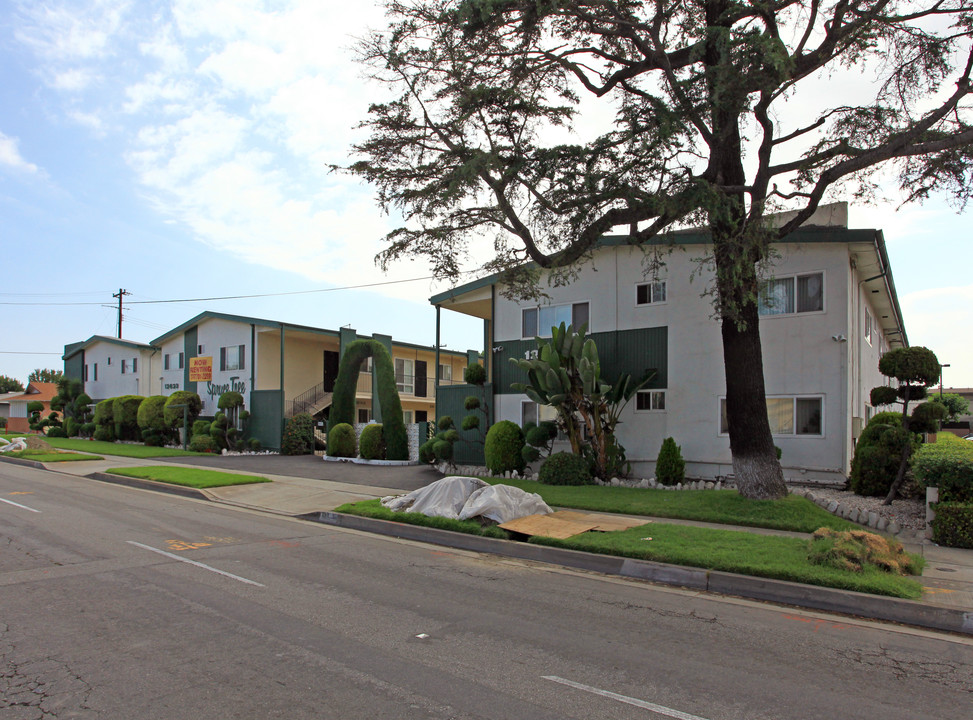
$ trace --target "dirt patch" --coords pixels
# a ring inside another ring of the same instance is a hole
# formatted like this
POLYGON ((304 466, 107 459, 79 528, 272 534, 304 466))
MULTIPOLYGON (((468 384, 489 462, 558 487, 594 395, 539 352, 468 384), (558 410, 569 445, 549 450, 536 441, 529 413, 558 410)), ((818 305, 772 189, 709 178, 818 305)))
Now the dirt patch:
POLYGON ((34 435, 30 435, 24 438, 28 449, 38 450, 53 451, 56 449, 39 436, 34 435))

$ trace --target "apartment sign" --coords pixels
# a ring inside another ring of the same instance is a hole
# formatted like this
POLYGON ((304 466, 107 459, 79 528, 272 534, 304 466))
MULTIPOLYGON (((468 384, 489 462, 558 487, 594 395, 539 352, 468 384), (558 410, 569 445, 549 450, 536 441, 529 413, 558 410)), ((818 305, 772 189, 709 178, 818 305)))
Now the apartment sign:
POLYGON ((189 358, 189 382, 208 382, 212 380, 213 359, 211 355, 207 357, 195 357, 189 358))

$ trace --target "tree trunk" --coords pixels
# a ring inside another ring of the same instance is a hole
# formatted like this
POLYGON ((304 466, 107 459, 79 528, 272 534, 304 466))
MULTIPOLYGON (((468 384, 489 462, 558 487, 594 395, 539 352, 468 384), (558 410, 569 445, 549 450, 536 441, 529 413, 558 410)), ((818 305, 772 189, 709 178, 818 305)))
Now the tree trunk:
POLYGON ((727 396, 726 401, 732 462, 737 485, 741 495, 755 499, 780 499, 788 494, 776 453, 768 420, 757 307, 751 302, 740 310, 745 325, 742 329, 734 319, 723 318, 722 333, 727 396))
POLYGON ((890 505, 896 496, 904 480, 908 464, 912 449, 912 438, 910 430, 910 421, 908 413, 908 409, 911 392, 911 388, 906 384, 903 402, 903 427, 906 432, 903 439, 904 441, 900 457, 900 463, 895 480, 893 482, 886 497, 883 502, 883 505, 890 505))

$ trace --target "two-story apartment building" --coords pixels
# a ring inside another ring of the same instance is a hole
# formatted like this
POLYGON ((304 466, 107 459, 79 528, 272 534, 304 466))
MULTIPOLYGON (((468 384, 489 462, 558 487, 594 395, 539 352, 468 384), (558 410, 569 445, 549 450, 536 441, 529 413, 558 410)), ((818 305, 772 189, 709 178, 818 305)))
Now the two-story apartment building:
MULTIPOLYGON (((244 397, 244 407, 252 414, 251 433, 267 447, 279 447, 283 421, 297 412, 322 413, 329 407, 341 356, 348 344, 365 336, 380 341, 392 355, 405 421, 422 422, 435 418, 435 385, 462 380, 463 369, 477 353, 462 353, 397 341, 386 335, 361 336, 352 328, 332 330, 263 319, 206 311, 145 344, 98 336, 65 347, 65 374, 85 381, 85 390, 95 401, 124 394, 167 395, 182 389, 198 393, 203 401, 203 416, 215 415, 220 394, 236 390, 244 397)), ((381 409, 372 394, 372 367, 369 361, 360 376, 357 401, 359 422, 381 419, 381 409)))
MULTIPOLYGON (((630 245, 626 237, 605 237, 573 283, 559 287, 543 285, 548 297, 543 303, 510 301, 503 296, 500 277, 491 276, 431 297, 434 306, 483 318, 490 346, 488 360, 495 418, 523 422, 550 414, 510 388, 512 382, 526 382, 526 374, 509 361, 536 349, 535 336, 550 336, 553 324, 586 324, 599 349, 603 377, 611 383, 623 371, 638 377, 651 368, 656 378, 627 406, 617 432, 638 477, 651 477, 662 440, 671 435, 681 447, 690 477, 715 478, 733 473, 725 417, 725 385, 720 328, 708 290, 712 282, 709 236, 704 231, 680 231, 661 239, 663 268, 652 270, 645 249, 630 245)), ((785 477, 793 481, 843 483, 849 469, 855 440, 874 410, 869 404, 869 389, 888 382, 877 370, 878 359, 887 348, 908 344, 881 230, 848 229, 846 205, 826 207, 813 221, 774 246, 778 256, 763 286, 760 323, 768 408, 775 444, 781 448, 785 477)))

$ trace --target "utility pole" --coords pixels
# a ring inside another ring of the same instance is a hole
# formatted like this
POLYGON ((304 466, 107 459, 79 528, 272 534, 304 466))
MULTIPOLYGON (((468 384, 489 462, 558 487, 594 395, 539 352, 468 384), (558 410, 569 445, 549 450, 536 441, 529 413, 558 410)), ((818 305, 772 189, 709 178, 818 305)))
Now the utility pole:
POLYGON ((114 298, 118 298, 118 310, 117 333, 118 339, 122 339, 122 331, 123 309, 122 305, 124 296, 131 295, 128 291, 120 288, 119 293, 111 295, 114 298))

